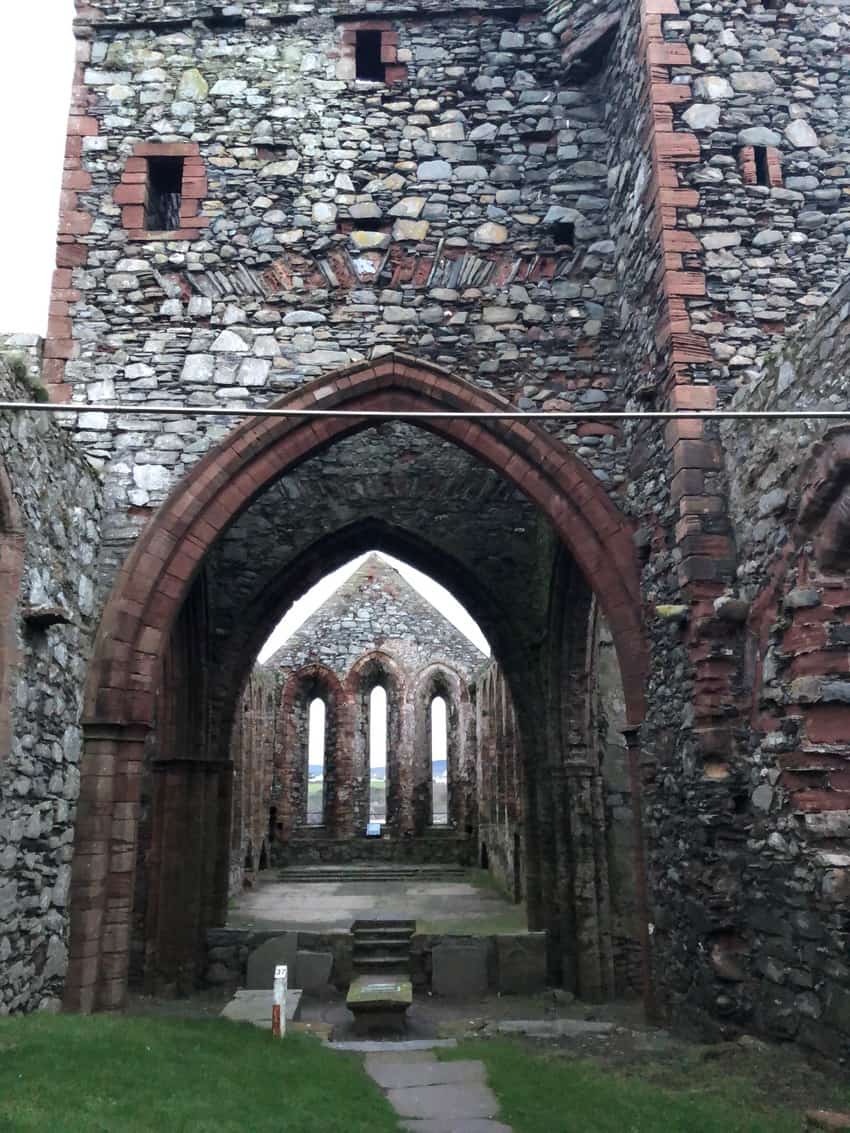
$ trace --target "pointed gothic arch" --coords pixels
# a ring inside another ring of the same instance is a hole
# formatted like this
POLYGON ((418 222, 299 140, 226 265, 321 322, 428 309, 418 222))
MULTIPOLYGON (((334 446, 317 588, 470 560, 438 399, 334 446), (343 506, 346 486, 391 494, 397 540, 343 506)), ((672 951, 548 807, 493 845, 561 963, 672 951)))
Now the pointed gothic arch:
MULTIPOLYGON (((69 1007, 86 1010, 119 1006, 126 992, 128 942, 139 803, 139 781, 146 738, 154 722, 156 693, 174 629, 198 571, 215 542, 257 497, 283 474, 345 437, 370 426, 358 411, 384 410, 402 421, 421 410, 489 412, 512 408, 504 401, 437 368, 396 354, 315 380, 277 402, 278 407, 338 409, 356 416, 320 418, 258 418, 239 426, 180 481, 138 539, 118 575, 100 623, 86 692, 84 760, 72 882, 71 952, 66 998, 69 1007)), ((610 622, 622 668, 631 723, 642 719, 647 650, 641 623, 639 577, 630 524, 611 501, 597 479, 564 444, 532 422, 498 419, 474 420, 449 416, 415 423, 462 448, 501 474, 540 509, 589 582, 610 622)), ((216 769, 196 760, 191 773, 208 775, 203 794, 206 809, 196 823, 198 860, 229 804, 228 786, 216 769)), ((209 867, 209 891, 199 898, 198 926, 222 903, 211 875, 223 874, 217 859, 209 867)), ((187 791, 175 767, 171 795, 187 791)))

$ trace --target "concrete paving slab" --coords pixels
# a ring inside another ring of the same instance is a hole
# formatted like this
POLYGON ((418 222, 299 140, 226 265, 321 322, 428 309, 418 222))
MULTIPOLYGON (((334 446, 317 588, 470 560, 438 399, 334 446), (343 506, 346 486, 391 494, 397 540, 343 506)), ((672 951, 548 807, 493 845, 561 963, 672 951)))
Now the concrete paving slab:
MULTIPOLYGON (((263 1029, 271 1029, 272 1021, 273 994, 271 990, 256 990, 240 989, 221 1012, 221 1016, 236 1022, 247 1022, 263 1029)), ((286 1015, 287 1021, 297 1020, 300 1010, 301 990, 289 989, 287 995, 287 1004, 286 1015)))
POLYGON ((497 1120, 481 1119, 452 1119, 408 1120, 401 1123, 402 1129, 409 1133, 512 1133, 512 1128, 497 1120))
POLYGON ((425 1039, 421 1040, 404 1040, 392 1041, 368 1040, 344 1042, 334 1042, 327 1044, 331 1049, 360 1053, 396 1053, 416 1051, 426 1051, 437 1048, 453 1049, 457 1046, 457 1039, 425 1039))
POLYGON ((391 1060, 385 1056, 368 1056, 366 1060, 366 1072, 383 1088, 389 1090, 413 1087, 468 1083, 474 1085, 486 1084, 486 1073, 483 1063, 476 1061, 439 1062, 434 1060, 424 1061, 391 1060))
POLYGON ((499 1105, 490 1087, 479 1084, 470 1083, 415 1087, 387 1090, 387 1097, 393 1107, 400 1116, 422 1119, 458 1120, 464 1118, 494 1118, 498 1113, 499 1105))
POLYGON ((505 1020, 497 1023, 494 1027, 488 1026, 487 1030, 505 1034, 522 1034, 534 1037, 567 1038, 606 1034, 614 1030, 616 1026, 610 1022, 561 1019, 557 1020, 505 1020))

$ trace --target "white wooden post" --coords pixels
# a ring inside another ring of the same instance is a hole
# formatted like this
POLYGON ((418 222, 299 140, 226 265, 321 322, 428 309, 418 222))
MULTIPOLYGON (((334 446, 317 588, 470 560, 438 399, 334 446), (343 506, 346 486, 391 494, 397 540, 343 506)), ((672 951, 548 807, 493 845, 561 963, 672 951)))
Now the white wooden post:
POLYGON ((286 1029, 286 1003, 288 984, 288 967, 284 965, 279 965, 275 967, 272 1018, 272 1032, 274 1037, 285 1037, 286 1029))

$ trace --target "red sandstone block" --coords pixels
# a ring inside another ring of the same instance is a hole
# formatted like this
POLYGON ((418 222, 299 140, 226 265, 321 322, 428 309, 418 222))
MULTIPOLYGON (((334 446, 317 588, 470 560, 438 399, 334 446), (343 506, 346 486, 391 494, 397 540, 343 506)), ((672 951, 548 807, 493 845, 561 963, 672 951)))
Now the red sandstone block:
POLYGON ((680 440, 675 445, 673 452, 673 460, 674 474, 683 469, 718 470, 722 465, 721 449, 717 441, 703 440, 680 440))
POLYGON ((93 136, 98 134, 99 126, 97 119, 87 116, 71 116, 68 121, 67 134, 70 137, 74 137, 93 136))
POLYGON ((662 246, 665 252, 684 253, 702 251, 702 246, 695 236, 687 230, 677 229, 665 229, 662 235, 662 246))
POLYGON ((385 72, 385 80, 388 85, 402 82, 407 79, 407 67, 403 65, 387 65, 385 72))
POLYGON ((650 89, 650 101, 655 104, 666 104, 671 105, 690 101, 692 94, 691 85, 683 83, 653 82, 650 89))
POLYGON ((687 162, 699 160, 700 154, 700 143, 694 134, 679 131, 667 133, 656 133, 655 138, 655 143, 659 156, 664 160, 676 162, 687 162))
POLYGON ((202 199, 208 195, 208 183, 206 178, 184 178, 182 188, 182 195, 184 199, 202 199))
POLYGON ((86 171, 81 169, 65 170, 62 182, 63 188, 70 190, 86 190, 91 188, 92 182, 91 175, 86 171))
POLYGON ((187 157, 199 155, 199 146, 195 143, 136 143, 133 152, 135 157, 161 157, 165 156, 176 157, 187 157))
POLYGON ((666 294, 671 296, 676 295, 703 296, 706 291, 705 277, 702 272, 666 271, 662 277, 662 285, 666 294))
POLYGON ((142 229, 144 224, 145 210, 141 205, 127 205, 122 210, 122 223, 125 228, 132 229, 142 229))
POLYGON ((850 792, 842 792, 826 790, 804 790, 792 795, 792 808, 797 811, 807 813, 850 809, 850 792))
MULTIPOLYGON (((653 42, 649 46, 647 55, 650 65, 662 67, 675 66, 689 66, 691 62, 691 55, 689 49, 685 43, 653 42)), ((660 22, 657 29, 660 35, 660 22)))
POLYGON ((60 211, 59 225, 58 230, 61 235, 87 235, 91 232, 92 220, 90 215, 84 211, 60 211))
POLYGON ((60 238, 57 247, 56 261, 58 267, 63 268, 79 267, 85 264, 87 259, 87 246, 60 238))
POLYGON ((850 713, 846 706, 837 706, 826 705, 807 708, 803 712, 807 737, 811 743, 839 744, 847 744, 850 740, 850 713))
POLYGON ((72 338, 72 326, 71 319, 66 316, 54 315, 49 316, 47 332, 49 337, 53 338, 69 340, 72 338))
POLYGON ((790 663, 790 672, 793 677, 807 675, 844 675, 850 673, 850 657, 845 650, 835 650, 829 651, 817 650, 795 656, 790 663))
POLYGON ((787 653, 797 653, 806 650, 818 650, 826 645, 826 629, 824 625, 799 624, 795 622, 783 637, 782 646, 783 651, 787 653))
POLYGON ((716 408, 717 402, 717 391, 713 385, 677 384, 671 389, 668 402, 671 409, 676 410, 712 410, 716 408))
POLYGON ((397 49, 395 46, 382 43, 380 54, 381 62, 387 64, 395 64, 397 60, 397 49))
POLYGON ((120 205, 143 205, 146 199, 147 189, 146 184, 143 182, 136 184, 123 182, 115 188, 113 195, 114 203, 120 205))
POLYGON ((74 359, 77 355, 77 343, 69 338, 55 339, 50 339, 45 343, 44 352, 44 357, 50 359, 74 359))

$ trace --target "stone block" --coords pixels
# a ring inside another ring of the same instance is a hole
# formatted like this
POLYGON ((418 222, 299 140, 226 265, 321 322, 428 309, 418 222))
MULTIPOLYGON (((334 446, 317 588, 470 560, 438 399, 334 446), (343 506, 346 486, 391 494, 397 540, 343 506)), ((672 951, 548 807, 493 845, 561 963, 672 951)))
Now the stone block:
POLYGON ((266 941, 251 953, 248 959, 246 975, 246 989, 273 989, 275 966, 283 964, 288 965, 290 976, 290 984, 295 985, 294 976, 297 951, 298 936, 297 932, 287 932, 266 941))
POLYGON ((530 933, 516 936, 500 935, 496 937, 498 973, 498 989, 500 993, 519 994, 531 994, 542 990, 546 985, 546 966, 545 933, 530 933))
POLYGON ((451 998, 467 998, 485 995, 487 990, 488 944, 483 940, 463 940, 459 938, 433 946, 432 955, 432 989, 435 994, 451 998))
POLYGON ((329 952, 298 950, 295 957, 294 986, 307 993, 317 993, 327 990, 329 985, 333 966, 333 955, 329 952))

